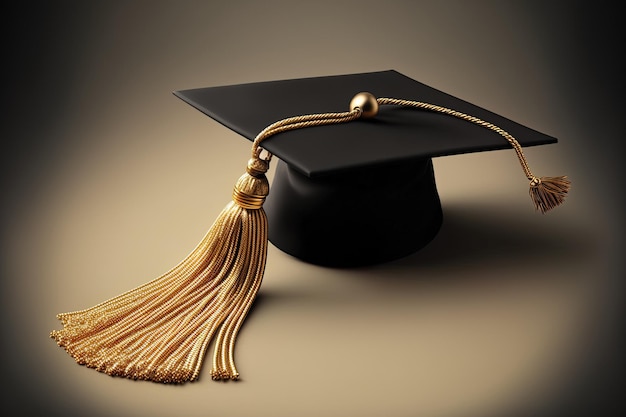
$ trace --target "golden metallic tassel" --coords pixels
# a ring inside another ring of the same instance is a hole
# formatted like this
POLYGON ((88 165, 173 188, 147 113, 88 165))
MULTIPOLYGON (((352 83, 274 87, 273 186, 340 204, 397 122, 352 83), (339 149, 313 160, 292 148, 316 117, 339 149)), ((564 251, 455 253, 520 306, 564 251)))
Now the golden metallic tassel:
POLYGON ((255 139, 246 172, 235 185, 232 202, 227 205, 200 243, 188 257, 170 271, 150 282, 88 309, 57 315, 64 327, 60 330, 51 331, 50 336, 80 364, 114 376, 168 383, 180 383, 197 380, 209 343, 214 340, 213 366, 210 374, 214 380, 240 378, 234 362, 234 347, 237 334, 259 290, 264 272, 268 245, 268 221, 262 206, 270 190, 266 175, 272 155, 268 153, 265 159, 261 159, 262 149, 259 145, 265 139, 275 134, 289 130, 356 120, 361 114, 360 109, 348 112, 305 115, 281 120, 269 126, 259 133, 255 139))
POLYGON ((536 209, 544 213, 558 206, 563 203, 568 192, 571 184, 565 175, 558 177, 540 177, 542 178, 533 177, 530 182, 530 188, 529 193, 536 209))
POLYGON ((247 172, 238 180, 233 193, 233 201, 225 208, 197 247, 178 265, 160 277, 144 285, 88 309, 58 315, 64 329, 51 332, 51 336, 80 364, 114 376, 168 383, 180 383, 197 380, 208 345, 212 339, 216 339, 211 375, 215 379, 237 379, 239 375, 234 363, 234 349, 235 339, 259 289, 264 272, 267 250, 267 220, 262 204, 269 191, 269 184, 264 174, 269 163, 256 157, 249 161, 247 172))

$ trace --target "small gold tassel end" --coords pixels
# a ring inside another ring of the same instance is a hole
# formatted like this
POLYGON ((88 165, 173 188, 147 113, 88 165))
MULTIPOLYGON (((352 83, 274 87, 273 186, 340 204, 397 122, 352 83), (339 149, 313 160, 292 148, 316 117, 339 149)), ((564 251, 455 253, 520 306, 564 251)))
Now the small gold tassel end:
POLYGON ((571 186, 571 183, 566 176, 561 176, 557 177, 532 177, 530 181, 530 188, 529 193, 537 211, 545 213, 563 203, 571 186))

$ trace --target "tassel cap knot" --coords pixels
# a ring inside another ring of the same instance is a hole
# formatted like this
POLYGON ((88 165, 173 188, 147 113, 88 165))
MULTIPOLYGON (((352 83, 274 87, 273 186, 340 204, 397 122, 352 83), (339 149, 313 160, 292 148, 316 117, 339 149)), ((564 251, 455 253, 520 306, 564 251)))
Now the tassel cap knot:
POLYGON ((269 161, 267 160, 261 159, 257 157, 252 157, 254 158, 249 159, 247 167, 247 173, 254 177, 259 177, 264 175, 268 171, 269 167, 269 161))
POLYGON ((233 192, 233 199, 238 206, 247 209, 258 209, 262 208, 266 197, 269 193, 269 183, 265 175, 268 168, 268 162, 258 158, 251 158, 248 163, 247 172, 240 177, 235 186, 233 192))
POLYGON ((539 186, 541 183, 541 179, 537 177, 532 177, 530 180, 530 184, 529 184, 531 188, 535 188, 539 186))

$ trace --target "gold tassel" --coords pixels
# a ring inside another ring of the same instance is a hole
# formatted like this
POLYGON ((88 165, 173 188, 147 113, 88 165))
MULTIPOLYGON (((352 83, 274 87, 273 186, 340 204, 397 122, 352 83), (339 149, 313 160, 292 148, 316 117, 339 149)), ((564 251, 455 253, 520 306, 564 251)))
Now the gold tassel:
POLYGON ((347 112, 306 115, 284 119, 270 125, 258 134, 254 141, 246 173, 240 177, 234 188, 233 201, 226 206, 203 239, 190 255, 168 272, 150 282, 88 309, 56 315, 63 325, 61 330, 51 331, 50 336, 80 364, 114 376, 168 383, 184 383, 198 378, 208 345, 214 339, 213 367, 210 374, 214 380, 240 379, 234 360, 234 348, 237 335, 261 285, 266 262, 268 242, 268 221, 262 206, 269 192, 269 184, 265 174, 269 169, 270 153, 263 158, 260 143, 275 134, 289 130, 351 121, 361 116, 360 109, 347 112))
POLYGON ((233 192, 233 201, 227 205, 198 246, 180 263, 170 271, 150 282, 88 309, 58 315, 64 329, 51 332, 51 336, 80 364, 114 376, 168 383, 180 383, 197 380, 209 342, 215 338, 212 379, 238 379, 239 375, 234 362, 234 348, 236 336, 252 304, 260 286, 264 271, 267 252, 267 220, 262 204, 269 191, 269 184, 264 174, 269 166, 268 162, 257 157, 250 160, 247 171, 238 181, 233 192))
POLYGON ((530 181, 530 186, 529 193, 534 204, 536 210, 545 213, 563 203, 572 183, 564 176, 560 176, 558 177, 532 177, 530 181))

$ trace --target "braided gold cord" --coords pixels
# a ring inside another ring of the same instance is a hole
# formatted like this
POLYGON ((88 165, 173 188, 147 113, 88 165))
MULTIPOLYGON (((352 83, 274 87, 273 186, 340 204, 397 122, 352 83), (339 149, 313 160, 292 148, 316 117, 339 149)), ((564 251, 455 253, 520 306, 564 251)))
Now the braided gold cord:
POLYGON ((397 105, 407 107, 412 107, 442 113, 473 123, 493 131, 505 138, 514 149, 526 176, 530 180, 536 178, 531 172, 521 146, 515 138, 503 129, 491 123, 470 115, 444 107, 424 102, 390 98, 378 98, 377 100, 380 105, 397 105))
POLYGON ((254 156, 258 156, 261 143, 266 139, 276 134, 287 131, 304 128, 325 125, 343 123, 358 119, 361 115, 361 109, 354 109, 347 112, 338 112, 304 115, 287 118, 274 123, 262 130, 255 138, 253 142, 252 152, 254 156))
MULTIPOLYGON (((536 183, 540 180, 531 171, 520 144, 513 136, 503 129, 491 123, 476 117, 448 108, 429 103, 409 100, 383 97, 375 99, 379 105, 394 105, 422 109, 449 115, 475 124, 488 129, 502 136, 512 147, 516 153, 517 157, 527 179, 536 183)), ((286 131, 322 125, 341 123, 347 122, 358 119, 361 115, 361 109, 357 108, 347 112, 323 113, 297 116, 284 119, 270 125, 260 132, 253 141, 253 155, 258 155, 259 151, 260 145, 264 140, 276 134, 286 131)))

